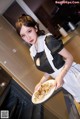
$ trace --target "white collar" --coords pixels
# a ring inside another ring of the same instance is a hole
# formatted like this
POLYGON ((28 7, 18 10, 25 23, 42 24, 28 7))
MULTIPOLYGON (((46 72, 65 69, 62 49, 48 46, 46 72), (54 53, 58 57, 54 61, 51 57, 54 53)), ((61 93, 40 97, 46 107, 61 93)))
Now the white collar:
POLYGON ((30 48, 30 51, 31 57, 36 57, 34 56, 39 52, 42 52, 44 49, 44 41, 46 36, 51 35, 51 33, 47 33, 46 35, 42 35, 38 37, 37 42, 38 48, 38 52, 36 50, 34 43, 30 48))
POLYGON ((36 54, 38 52, 42 52, 44 49, 44 42, 43 42, 45 38, 45 35, 41 36, 39 36, 37 40, 38 50, 37 52, 35 46, 34 43, 30 48, 30 53, 33 58, 36 54))

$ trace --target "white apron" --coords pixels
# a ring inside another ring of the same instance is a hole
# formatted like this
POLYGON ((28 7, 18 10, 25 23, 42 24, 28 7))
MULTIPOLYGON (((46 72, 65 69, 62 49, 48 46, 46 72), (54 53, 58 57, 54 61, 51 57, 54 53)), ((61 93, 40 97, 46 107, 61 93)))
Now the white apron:
MULTIPOLYGON (((80 64, 76 64, 74 61, 71 67, 65 76, 63 80, 64 80, 64 83, 62 87, 66 90, 71 94, 73 95, 74 99, 78 102, 80 102, 80 64)), ((62 68, 61 68, 50 75, 54 78, 56 78, 59 73, 61 72, 62 68)))

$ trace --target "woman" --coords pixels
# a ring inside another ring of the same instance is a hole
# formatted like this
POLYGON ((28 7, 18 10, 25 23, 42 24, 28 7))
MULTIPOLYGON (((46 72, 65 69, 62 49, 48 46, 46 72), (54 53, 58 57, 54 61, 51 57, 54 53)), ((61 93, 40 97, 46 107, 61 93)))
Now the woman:
POLYGON ((39 29, 39 25, 38 24, 31 16, 27 15, 22 15, 18 20, 16 23, 16 28, 17 32, 25 42, 26 42, 31 46, 30 49, 30 54, 32 58, 33 59, 36 66, 39 70, 44 72, 44 75, 38 84, 36 85, 35 90, 37 90, 40 86, 41 84, 47 80, 48 80, 49 76, 51 76, 56 79, 55 80, 54 86, 56 86, 56 88, 60 88, 62 85, 64 89, 65 89, 70 93, 71 93, 77 102, 80 102, 80 78, 79 80, 80 75, 79 70, 80 72, 80 65, 73 62, 73 58, 71 54, 65 49, 63 44, 61 40, 59 40, 55 39, 53 35, 50 33, 45 34, 45 32, 44 31, 39 29))

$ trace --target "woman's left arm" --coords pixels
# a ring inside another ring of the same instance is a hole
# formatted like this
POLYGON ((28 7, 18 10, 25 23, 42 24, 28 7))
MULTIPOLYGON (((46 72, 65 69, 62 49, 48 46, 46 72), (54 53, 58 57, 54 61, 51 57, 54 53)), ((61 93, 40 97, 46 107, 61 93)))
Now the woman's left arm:
POLYGON ((67 51, 68 50, 64 48, 58 53, 64 58, 65 62, 64 66, 60 73, 56 78, 57 85, 56 83, 57 87, 57 88, 61 87, 63 83, 63 79, 66 74, 70 68, 73 62, 73 56, 67 51))

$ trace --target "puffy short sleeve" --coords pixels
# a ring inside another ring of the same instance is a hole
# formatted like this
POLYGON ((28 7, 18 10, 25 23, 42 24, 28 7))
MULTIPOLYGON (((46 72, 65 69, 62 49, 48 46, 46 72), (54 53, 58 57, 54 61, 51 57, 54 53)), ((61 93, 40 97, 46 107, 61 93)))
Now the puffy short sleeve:
POLYGON ((48 48, 52 53, 56 53, 62 50, 64 46, 62 42, 62 40, 55 39, 53 35, 48 35, 50 36, 46 36, 45 41, 46 44, 48 48))

